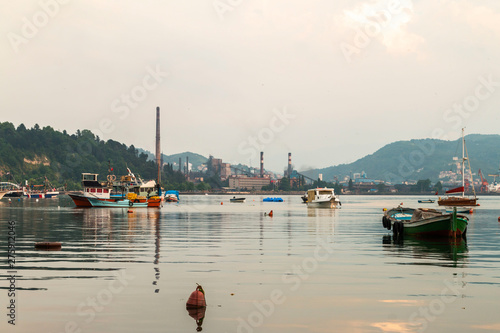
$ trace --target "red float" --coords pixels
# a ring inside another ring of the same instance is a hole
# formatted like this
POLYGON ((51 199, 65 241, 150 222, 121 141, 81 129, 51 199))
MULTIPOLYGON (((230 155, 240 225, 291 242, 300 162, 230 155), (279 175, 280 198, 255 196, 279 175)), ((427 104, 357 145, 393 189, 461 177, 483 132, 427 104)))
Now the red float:
POLYGON ((206 307, 205 293, 201 285, 198 285, 195 291, 192 292, 186 304, 187 309, 192 308, 201 308, 206 307))

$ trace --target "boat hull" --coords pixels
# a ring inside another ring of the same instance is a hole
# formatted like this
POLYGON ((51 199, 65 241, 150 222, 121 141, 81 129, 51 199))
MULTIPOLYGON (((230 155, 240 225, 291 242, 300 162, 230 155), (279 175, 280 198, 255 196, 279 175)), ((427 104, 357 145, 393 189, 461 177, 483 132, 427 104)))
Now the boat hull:
POLYGON ((337 202, 334 200, 331 200, 327 201, 312 201, 307 203, 308 208, 336 208, 337 206, 337 202))
POLYGON ((412 235, 425 238, 440 237, 446 238, 447 237, 464 237, 467 229, 468 223, 467 217, 461 215, 457 215, 453 213, 447 214, 440 213, 434 210, 423 210, 426 212, 432 212, 433 216, 414 220, 412 214, 417 210, 409 208, 398 207, 386 212, 385 217, 391 224, 390 229, 401 231, 396 225, 396 223, 401 227, 403 235, 412 235))
POLYGON ((438 204, 439 206, 460 207, 466 207, 477 206, 477 199, 475 198, 450 197, 449 197, 447 198, 440 199, 438 200, 438 204))
POLYGON ((80 194, 72 193, 68 193, 68 195, 73 201, 77 207, 92 207, 92 205, 86 196, 80 194))
POLYGON ((413 222, 407 221, 403 222, 403 230, 405 235, 413 235, 423 237, 463 237, 466 232, 468 223, 465 218, 457 217, 456 222, 456 231, 453 230, 453 218, 452 214, 447 214, 442 217, 432 218, 413 222))
POLYGON ((137 208, 148 207, 148 203, 146 202, 134 202, 130 200, 127 199, 115 201, 111 201, 103 200, 92 198, 88 198, 89 202, 91 203, 92 207, 96 207, 117 208, 137 208))

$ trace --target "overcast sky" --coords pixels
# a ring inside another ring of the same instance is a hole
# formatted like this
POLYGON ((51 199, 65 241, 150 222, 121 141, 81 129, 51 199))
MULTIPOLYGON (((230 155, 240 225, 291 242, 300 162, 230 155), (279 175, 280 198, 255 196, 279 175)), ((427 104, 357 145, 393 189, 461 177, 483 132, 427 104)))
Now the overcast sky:
POLYGON ((0 51, 1 120, 32 127, 35 123, 74 133, 78 129, 90 129, 104 140, 111 139, 155 152, 155 106, 161 107, 162 151, 167 154, 189 151, 222 158, 225 162, 258 165, 257 152, 264 150, 266 170, 283 171, 287 162, 287 153, 292 152, 293 163, 298 170, 352 162, 394 141, 434 137, 456 139, 464 125, 467 133, 499 134, 500 119, 500 2, 496 0, 347 1, 243 0, 165 1, 167 0, 3 1, 0 13, 1 46, 0 51))

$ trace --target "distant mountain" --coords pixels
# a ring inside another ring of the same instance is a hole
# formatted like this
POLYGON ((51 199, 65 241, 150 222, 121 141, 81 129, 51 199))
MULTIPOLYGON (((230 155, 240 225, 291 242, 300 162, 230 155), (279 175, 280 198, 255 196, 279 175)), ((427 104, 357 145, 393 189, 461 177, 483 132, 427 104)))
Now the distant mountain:
MULTIPOLYGON (((300 172, 316 180, 321 172, 323 179, 329 181, 337 177, 340 181, 346 176, 364 171, 369 179, 375 179, 393 183, 410 180, 428 179, 437 183, 440 171, 456 171, 454 157, 462 158, 461 138, 458 140, 450 141, 431 139, 400 141, 389 144, 375 152, 349 164, 342 164, 321 169, 316 169, 300 172)), ((479 168, 491 182, 491 177, 487 177, 488 174, 495 174, 499 172, 500 156, 500 135, 490 135, 472 134, 465 137, 466 145, 470 161, 472 172, 477 174, 479 168)))
MULTIPOLYGON (((179 158, 182 158, 182 162, 183 166, 186 162, 186 157, 188 157, 190 165, 192 163, 192 167, 195 171, 200 165, 207 163, 208 158, 196 153, 188 152, 180 153, 169 155, 162 154, 163 161, 164 163, 175 164, 178 168, 179 158)), ((148 160, 155 161, 155 155, 149 151, 138 148, 139 153, 144 153, 148 156, 148 160)))

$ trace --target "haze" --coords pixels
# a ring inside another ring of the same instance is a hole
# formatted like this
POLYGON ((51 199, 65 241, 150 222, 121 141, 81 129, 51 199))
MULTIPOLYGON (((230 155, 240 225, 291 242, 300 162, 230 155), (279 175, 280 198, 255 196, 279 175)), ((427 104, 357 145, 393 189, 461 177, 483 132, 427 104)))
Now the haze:
POLYGON ((498 134, 500 94, 500 3, 496 1, 382 1, 269 1, 265 0, 151 1, 69 1, 3 1, 0 28, 2 34, 0 59, 2 96, 0 103, 1 120, 32 127, 36 123, 73 134, 78 129, 90 129, 102 139, 112 139, 154 152, 156 105, 161 107, 162 148, 164 155, 187 151, 223 158, 224 162, 258 165, 257 151, 264 151, 266 169, 282 172, 287 162, 287 153, 292 151, 293 163, 298 170, 351 162, 394 141, 425 138, 457 139, 463 126, 467 133, 498 134))

